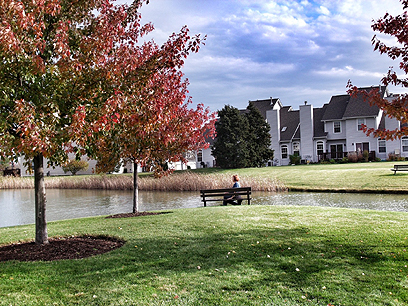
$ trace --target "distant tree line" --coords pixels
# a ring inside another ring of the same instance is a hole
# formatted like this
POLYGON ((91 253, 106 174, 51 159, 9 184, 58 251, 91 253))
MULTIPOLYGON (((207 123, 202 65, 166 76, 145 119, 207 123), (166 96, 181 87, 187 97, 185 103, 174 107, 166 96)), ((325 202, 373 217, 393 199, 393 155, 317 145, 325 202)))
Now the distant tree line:
POLYGON ((212 153, 216 160, 217 166, 224 168, 234 168, 261 167, 265 166, 268 161, 273 159, 274 153, 270 147, 271 143, 270 132, 270 126, 265 120, 259 110, 250 102, 245 111, 241 111, 229 105, 227 105, 217 113, 219 118, 215 124, 216 130, 216 138, 212 149, 212 153))

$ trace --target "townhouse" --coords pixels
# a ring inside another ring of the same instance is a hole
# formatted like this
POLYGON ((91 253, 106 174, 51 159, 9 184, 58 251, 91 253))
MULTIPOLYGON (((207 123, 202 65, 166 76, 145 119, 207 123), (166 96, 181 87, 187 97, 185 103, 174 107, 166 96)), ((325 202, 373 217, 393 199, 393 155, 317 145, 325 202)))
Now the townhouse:
MULTIPOLYGON (((404 157, 408 157, 408 138, 404 137, 400 140, 388 141, 368 136, 362 131, 362 125, 372 128, 387 129, 391 130, 400 127, 400 122, 384 115, 382 110, 376 106, 372 106, 360 96, 355 97, 345 94, 331 97, 330 102, 319 108, 315 108, 310 104, 306 102, 296 110, 289 106, 282 106, 279 100, 271 100, 270 109, 265 112, 265 118, 271 127, 271 147, 275 152, 274 165, 288 165, 290 161, 290 155, 298 155, 303 163, 318 162, 324 159, 341 159, 352 152, 360 153, 367 151, 372 159, 379 158, 383 160, 387 159, 390 153, 404 157)), ((378 90, 383 98, 390 99, 396 98, 383 86, 360 88, 367 91, 378 90)), ((249 101, 255 105, 261 103, 258 101, 249 101)))

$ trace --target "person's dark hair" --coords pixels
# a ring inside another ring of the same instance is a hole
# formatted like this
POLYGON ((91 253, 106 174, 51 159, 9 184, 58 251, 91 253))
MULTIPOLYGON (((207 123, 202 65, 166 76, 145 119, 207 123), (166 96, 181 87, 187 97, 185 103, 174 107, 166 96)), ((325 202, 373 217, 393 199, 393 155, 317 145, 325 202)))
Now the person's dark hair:
POLYGON ((239 175, 233 175, 233 180, 234 182, 238 182, 240 180, 238 176, 239 175))

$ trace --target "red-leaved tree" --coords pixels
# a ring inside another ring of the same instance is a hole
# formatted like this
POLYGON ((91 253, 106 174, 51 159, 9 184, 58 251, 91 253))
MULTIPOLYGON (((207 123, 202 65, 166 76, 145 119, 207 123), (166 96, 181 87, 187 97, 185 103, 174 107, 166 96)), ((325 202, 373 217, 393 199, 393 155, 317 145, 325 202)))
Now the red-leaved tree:
MULTIPOLYGON (((214 131, 214 114, 200 104, 194 109, 190 107, 191 101, 187 89, 188 81, 183 78, 183 74, 179 69, 182 65, 180 61, 175 65, 171 62, 164 66, 162 62, 157 62, 157 68, 143 86, 133 88, 134 83, 131 83, 132 90, 128 89, 127 85, 121 86, 121 91, 114 99, 107 101, 102 112, 96 112, 92 109, 84 106, 77 111, 77 143, 84 147, 89 143, 93 145, 91 150, 96 153, 98 161, 97 172, 107 172, 112 170, 118 163, 130 161, 134 164, 133 212, 138 212, 138 165, 152 169, 158 177, 171 172, 165 165, 170 162, 185 161, 184 154, 189 151, 194 151, 209 147, 205 137, 211 137, 214 131)), ((132 77, 124 75, 124 82, 132 77)), ((180 55, 176 54, 169 58, 173 59, 180 55)), ((189 48, 183 44, 182 48, 189 48)))
POLYGON ((43 165, 43 157, 47 158, 51 165, 60 165, 67 161, 69 153, 81 154, 86 153, 91 157, 98 156, 97 147, 92 143, 83 143, 79 141, 78 133, 82 135, 81 116, 94 119, 92 126, 87 126, 87 133, 110 133, 109 127, 118 120, 128 100, 143 102, 139 100, 141 89, 148 86, 159 67, 180 67, 189 52, 195 52, 201 43, 199 35, 190 39, 187 28, 183 28, 180 33, 172 35, 167 42, 160 46, 151 41, 141 41, 141 37, 153 30, 152 24, 141 25, 138 10, 144 0, 135 0, 132 5, 113 5, 111 0, 98 0, 80 1, 64 0, 22 1, 2 0, 0 6, 0 153, 3 158, 23 156, 29 166, 33 165, 35 184, 36 230, 36 243, 43 244, 48 242, 43 165))
MULTIPOLYGON (((375 35, 372 39, 374 50, 378 50, 381 54, 385 54, 393 60, 399 60, 399 68, 405 75, 402 77, 398 76, 397 72, 391 67, 381 81, 384 86, 393 85, 408 88, 408 78, 405 77, 408 75, 408 15, 407 11, 408 5, 408 0, 401 0, 402 7, 404 11, 402 14, 395 16, 386 13, 383 18, 376 20, 372 25, 373 30, 396 38, 398 44, 395 46, 388 45, 375 35)), ((384 99, 382 95, 376 90, 368 91, 360 90, 349 81, 348 85, 350 94, 355 96, 360 95, 372 105, 376 105, 383 110, 385 115, 400 121, 400 127, 394 130, 386 130, 371 128, 363 126, 364 132, 368 135, 372 134, 375 137, 391 140, 399 138, 408 135, 408 94, 399 95, 392 99, 384 99)))

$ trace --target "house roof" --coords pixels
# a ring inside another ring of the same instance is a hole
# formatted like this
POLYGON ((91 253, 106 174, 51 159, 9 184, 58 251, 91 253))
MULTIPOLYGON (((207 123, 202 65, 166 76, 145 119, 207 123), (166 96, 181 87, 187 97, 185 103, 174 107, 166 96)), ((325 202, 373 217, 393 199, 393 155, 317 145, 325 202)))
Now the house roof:
MULTIPOLYGON (((347 107, 343 115, 343 118, 364 117, 368 117, 377 116, 380 110, 378 106, 374 105, 373 106, 369 105, 369 102, 364 99, 362 95, 358 95, 357 97, 351 96, 348 103, 347 107)), ((386 86, 369 87, 361 88, 359 89, 369 92, 372 90, 381 90, 383 97, 386 92, 386 86)))
POLYGON ((293 139, 291 138, 300 138, 300 132, 298 128, 300 120, 299 117, 299 112, 298 110, 294 110, 289 106, 285 106, 287 107, 283 107, 280 111, 280 115, 281 129, 280 131, 281 141, 285 141, 293 139), (299 133, 296 137, 295 133, 299 133))
POLYGON ((327 136, 327 132, 325 132, 324 127, 324 123, 322 120, 322 118, 326 111, 326 109, 328 106, 328 104, 324 104, 322 108, 314 108, 313 111, 313 123, 314 129, 313 133, 314 137, 322 137, 327 136))
MULTIPOLYGON (((377 116, 380 110, 376 105, 371 106, 361 95, 355 97, 347 94, 345 95, 340 95, 332 96, 330 101, 322 117, 323 122, 324 121, 343 120, 348 118, 365 117, 372 117, 377 116)), ((368 92, 372 90, 381 90, 382 95, 385 96, 387 91, 385 86, 376 86, 372 87, 359 88, 360 90, 364 90, 368 92)))
POLYGON ((270 97, 272 98, 261 100, 249 101, 249 103, 253 104, 260 112, 262 115, 265 120, 266 118, 266 113, 268 110, 272 110, 276 103, 282 104, 281 103, 279 99, 280 98, 274 98, 270 97))
POLYGON ((350 97, 349 95, 339 95, 337 96, 332 96, 330 102, 328 103, 323 115, 322 118, 323 121, 337 120, 341 120, 346 109, 349 101, 350 97))

